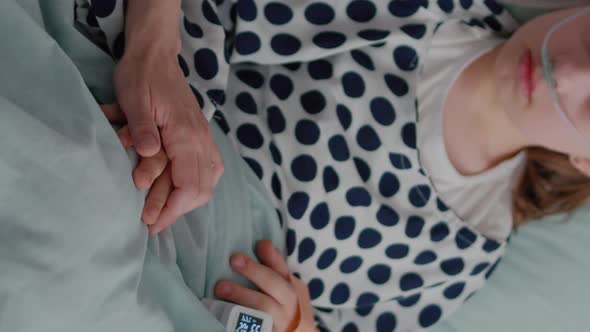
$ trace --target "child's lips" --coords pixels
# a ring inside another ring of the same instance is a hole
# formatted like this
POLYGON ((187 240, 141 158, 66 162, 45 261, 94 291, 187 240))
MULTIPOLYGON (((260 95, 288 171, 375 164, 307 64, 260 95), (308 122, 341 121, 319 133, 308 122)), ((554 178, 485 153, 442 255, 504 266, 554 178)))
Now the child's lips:
POLYGON ((519 82, 520 89, 524 96, 530 100, 532 96, 534 89, 534 83, 533 79, 534 67, 532 52, 528 49, 521 57, 518 68, 519 82))

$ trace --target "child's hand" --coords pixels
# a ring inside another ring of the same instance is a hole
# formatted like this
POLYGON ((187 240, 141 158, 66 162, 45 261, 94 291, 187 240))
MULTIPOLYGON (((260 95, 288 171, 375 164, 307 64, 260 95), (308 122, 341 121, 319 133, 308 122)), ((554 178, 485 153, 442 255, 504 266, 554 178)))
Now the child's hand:
MULTIPOLYGON (((142 220, 147 225, 151 234, 158 233, 170 225, 161 222, 163 215, 172 213, 167 210, 165 205, 173 188, 173 184, 171 174, 169 160, 163 148, 157 154, 151 157, 140 157, 140 160, 133 172, 133 179, 135 184, 138 189, 149 189, 142 214, 142 220)), ((125 121, 124 115, 116 104, 109 105, 101 105, 101 109, 109 121, 113 124, 124 125, 125 121)), ((129 131, 129 128, 125 125, 117 133, 122 145, 126 149, 134 146, 133 141, 129 131)), ((173 216, 172 220, 176 220, 179 216, 173 216)))
POLYGON ((273 318, 273 332, 301 332, 316 331, 307 287, 289 272, 287 265, 279 251, 273 247, 272 242, 268 240, 258 241, 256 252, 262 264, 257 263, 244 254, 233 254, 230 261, 233 270, 241 274, 256 285, 261 291, 251 290, 231 281, 222 280, 217 283, 215 289, 215 295, 220 298, 229 301, 270 314, 273 318))

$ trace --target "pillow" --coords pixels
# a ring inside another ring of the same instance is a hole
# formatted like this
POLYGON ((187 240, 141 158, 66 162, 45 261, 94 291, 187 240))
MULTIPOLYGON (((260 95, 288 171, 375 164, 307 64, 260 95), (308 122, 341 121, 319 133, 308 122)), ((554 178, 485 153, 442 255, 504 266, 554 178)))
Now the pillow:
MULTIPOLYGON (((590 274, 590 205, 579 210, 564 222, 565 216, 553 216, 527 224, 512 236, 506 255, 485 287, 468 300, 460 310, 448 320, 434 327, 431 331, 442 332, 455 332, 474 331, 483 332, 562 331, 585 331, 589 329, 590 321, 586 308, 590 293, 588 278, 590 274)), ((511 13, 522 22, 535 16, 551 10, 551 5, 579 3, 585 1, 569 0, 554 1, 532 0, 505 0, 511 13)))

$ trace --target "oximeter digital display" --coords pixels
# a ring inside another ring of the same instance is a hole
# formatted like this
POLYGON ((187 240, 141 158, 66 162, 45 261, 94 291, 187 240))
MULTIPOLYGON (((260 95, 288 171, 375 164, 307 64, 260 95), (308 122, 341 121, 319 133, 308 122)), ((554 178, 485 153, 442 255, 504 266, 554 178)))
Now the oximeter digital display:
POLYGON ((228 302, 205 298, 200 300, 208 309, 225 327, 227 332, 272 332, 273 320, 271 316, 263 312, 228 302))

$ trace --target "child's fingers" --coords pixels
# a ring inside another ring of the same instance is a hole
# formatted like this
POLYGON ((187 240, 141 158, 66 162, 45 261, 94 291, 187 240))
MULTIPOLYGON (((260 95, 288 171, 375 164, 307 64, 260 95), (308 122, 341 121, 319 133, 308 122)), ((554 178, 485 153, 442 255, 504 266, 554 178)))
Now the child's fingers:
POLYGON ((163 173, 155 181, 146 198, 142 216, 143 222, 147 225, 153 225, 157 223, 159 216, 165 205, 170 193, 172 190, 172 182, 170 174, 170 168, 167 166, 163 173))
POLYGON ((257 241, 256 252, 257 256, 263 264, 269 267, 276 272, 286 280, 288 280, 290 273, 286 262, 280 252, 276 249, 271 241, 267 239, 257 241))
POLYGON ((250 308, 262 311, 272 316, 274 322, 278 322, 285 321, 287 318, 281 308, 280 304, 270 297, 260 292, 249 289, 231 281, 222 280, 217 283, 214 290, 216 296, 224 300, 228 301, 250 308))
POLYGON ((117 134, 120 141, 125 149, 127 149, 133 146, 133 142, 128 126, 124 126, 124 127, 119 130, 118 130, 117 134))
POLYGON ((126 118, 124 114, 117 103, 112 103, 114 104, 107 104, 99 105, 101 109, 108 121, 112 124, 122 125, 122 124, 126 123, 126 118))
POLYGON ((245 255, 240 253, 232 255, 230 259, 230 264, 235 271, 241 274, 256 285, 259 289, 270 296, 275 300, 284 306, 287 312, 295 312, 297 301, 294 290, 288 281, 270 268, 254 261, 245 255))
POLYGON ((134 183, 138 189, 146 189, 150 187, 155 179, 159 177, 167 166, 168 164, 168 158, 166 154, 162 148, 157 154, 151 157, 145 157, 141 158, 136 168, 134 169, 133 174, 134 183))

